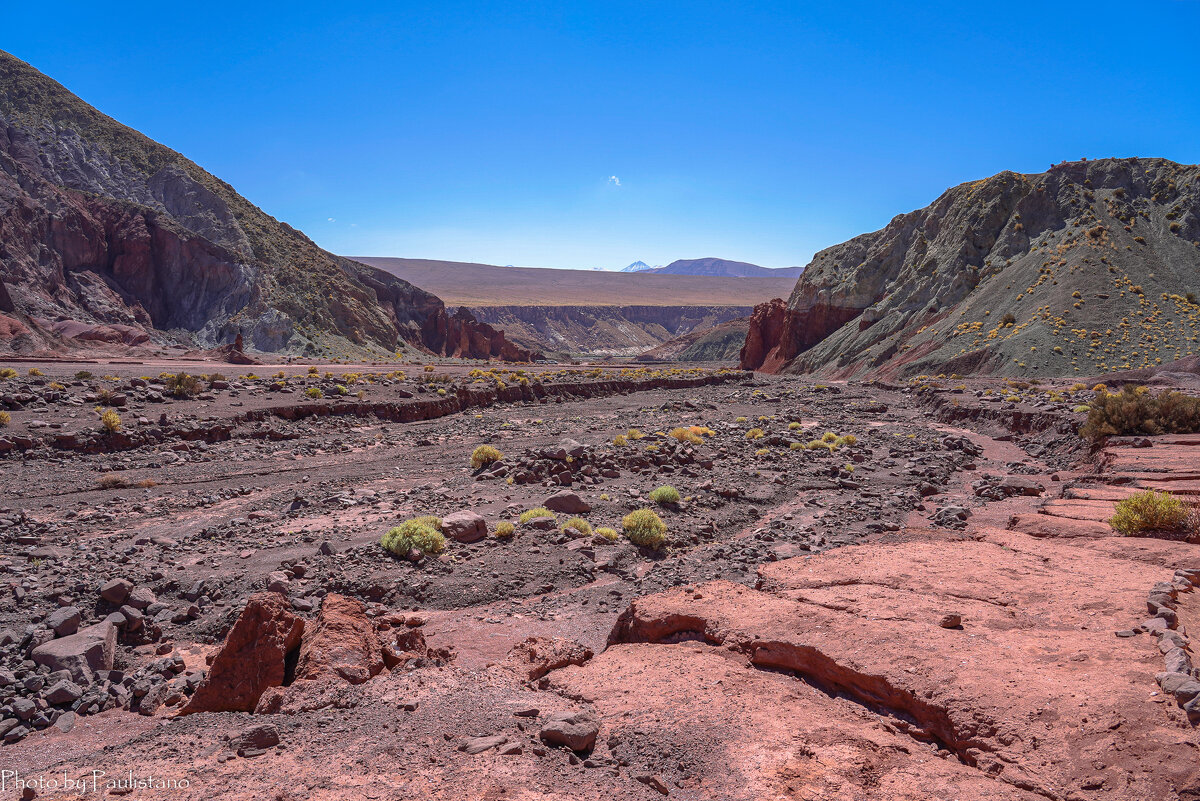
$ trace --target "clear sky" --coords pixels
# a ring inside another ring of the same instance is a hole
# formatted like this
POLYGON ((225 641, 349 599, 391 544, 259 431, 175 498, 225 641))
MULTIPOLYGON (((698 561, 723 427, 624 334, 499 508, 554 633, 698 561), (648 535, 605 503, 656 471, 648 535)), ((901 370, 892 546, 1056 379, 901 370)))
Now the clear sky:
POLYGON ((749 3, 669 2, 313 3, 17 3, 6 8, 0 46, 49 74, 96 107, 199 162, 267 211, 341 254, 421 257, 545 267, 618 268, 638 259, 657 265, 679 258, 719 256, 776 267, 807 263, 815 251, 885 224, 893 215, 925 205, 950 185, 1004 171, 1041 172, 1057 160, 1114 156, 1160 156, 1187 163, 1200 162, 1200 0, 1147 0, 1143 2, 749 3))

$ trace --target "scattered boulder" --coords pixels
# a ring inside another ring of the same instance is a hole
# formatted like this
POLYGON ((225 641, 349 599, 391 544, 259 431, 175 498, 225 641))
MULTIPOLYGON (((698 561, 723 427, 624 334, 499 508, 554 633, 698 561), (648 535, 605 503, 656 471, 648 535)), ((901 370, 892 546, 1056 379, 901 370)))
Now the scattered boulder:
POLYGON ((442 532, 451 539, 458 542, 468 543, 477 541, 486 537, 488 529, 487 522, 481 515, 469 510, 462 510, 448 515, 442 518, 442 532))
POLYGON ((81 684, 91 684, 96 670, 112 670, 115 652, 117 629, 110 623, 105 621, 80 630, 76 633, 40 644, 32 650, 31 657, 36 664, 48 666, 52 671, 65 670, 70 672, 72 679, 81 684))
POLYGON ((302 639, 296 671, 296 679, 317 679, 332 675, 352 684, 365 682, 382 671, 384 666, 381 646, 372 625, 366 616, 364 605, 360 601, 335 594, 330 594, 325 597, 316 622, 306 632, 302 639))
POLYGON ((125 602, 134 586, 132 582, 126 579, 118 578, 105 582, 100 589, 100 597, 114 605, 119 605, 125 602))
POLYGON ((73 606, 66 606, 55 610, 48 615, 44 622, 47 627, 53 630, 57 636, 68 636, 77 632, 82 619, 80 610, 73 606))
POLYGON ((253 711, 263 692, 269 688, 281 686, 285 678, 285 661, 288 653, 300 647, 305 622, 292 612, 285 598, 276 593, 266 592, 252 595, 212 663, 208 674, 180 714, 205 711, 253 711))
POLYGON ((597 718, 589 711, 554 713, 547 718, 540 729, 539 735, 546 744, 564 746, 573 751, 589 751, 594 747, 600 726, 597 718))
POLYGON ((548 509, 555 512, 570 514, 583 514, 591 511, 591 506, 576 493, 571 491, 562 491, 548 497, 543 504, 548 509))

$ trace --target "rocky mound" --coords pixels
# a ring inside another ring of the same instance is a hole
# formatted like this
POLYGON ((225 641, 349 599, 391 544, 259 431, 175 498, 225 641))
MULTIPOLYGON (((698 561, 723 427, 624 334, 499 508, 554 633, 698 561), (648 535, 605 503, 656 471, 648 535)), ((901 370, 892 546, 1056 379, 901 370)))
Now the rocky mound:
POLYGON ((0 350, 25 351, 66 343, 76 346, 179 341, 206 348, 232 342, 240 333, 252 349, 334 356, 356 353, 391 354, 406 344, 444 356, 529 358, 490 327, 477 325, 469 314, 450 315, 439 298, 387 273, 327 253, 298 231, 264 213, 224 183, 179 154, 110 119, 22 61, 0 51, 0 297, 0 350))
POLYGON ((1197 353, 1196 328, 1200 320, 1200 167, 1180 165, 1163 159, 1107 159, 1058 164, 1042 174, 1005 173, 952 188, 927 207, 895 218, 887 227, 820 252, 807 267, 787 303, 776 301, 757 307, 741 360, 742 366, 766 371, 815 372, 837 376, 888 376, 946 373, 1081 375, 1151 367, 1197 353))

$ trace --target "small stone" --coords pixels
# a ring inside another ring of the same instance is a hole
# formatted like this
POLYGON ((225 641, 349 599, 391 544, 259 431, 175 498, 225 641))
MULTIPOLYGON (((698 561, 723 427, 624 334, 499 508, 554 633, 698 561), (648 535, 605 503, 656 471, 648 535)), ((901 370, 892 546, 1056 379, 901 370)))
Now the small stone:
POLYGON ((947 613, 940 618, 938 625, 943 628, 951 629, 961 627, 962 623, 961 615, 954 613, 947 613))

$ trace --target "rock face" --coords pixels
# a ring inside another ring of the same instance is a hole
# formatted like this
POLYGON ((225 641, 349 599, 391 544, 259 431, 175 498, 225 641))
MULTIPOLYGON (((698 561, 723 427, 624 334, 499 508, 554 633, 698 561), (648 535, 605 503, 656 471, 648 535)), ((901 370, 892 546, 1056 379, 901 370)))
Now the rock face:
POLYGON ((380 643, 360 601, 335 594, 326 595, 315 624, 309 626, 302 640, 296 671, 296 679, 313 680, 329 676, 335 676, 352 684, 358 684, 366 681, 383 670, 384 666, 380 643))
POLYGON ((817 372, 837 377, 894 376, 922 373, 1065 374, 1078 367, 1083 374, 1152 366, 1161 355, 1158 342, 1181 342, 1163 361, 1196 352, 1185 334, 1200 316, 1194 293, 1200 283, 1200 167, 1179 165, 1162 159, 1109 159, 1058 164, 1043 174, 1006 173, 951 188, 928 207, 896 217, 887 227, 820 252, 808 266, 785 306, 776 300, 756 308, 741 356, 741 367, 769 372, 817 372), (1131 330, 1117 321, 1155 315, 1154 331, 1131 330))
POLYGON ((180 714, 207 711, 253 711, 264 690, 285 684, 287 656, 299 647, 304 630, 304 621, 292 613, 285 598, 277 593, 265 592, 252 595, 212 663, 209 673, 180 714))
POLYGON ((319 335, 335 337, 360 350, 391 353, 404 342, 438 354, 480 358, 528 358, 498 332, 467 317, 449 317, 440 299, 382 271, 326 253, 298 231, 268 216, 224 183, 179 154, 108 118, 23 62, 0 51, 0 301, 0 351, 28 351, 51 345, 135 345, 151 340, 168 341, 162 331, 187 332, 195 346, 214 347, 243 336, 248 347, 263 351, 319 352, 313 340, 319 335))

